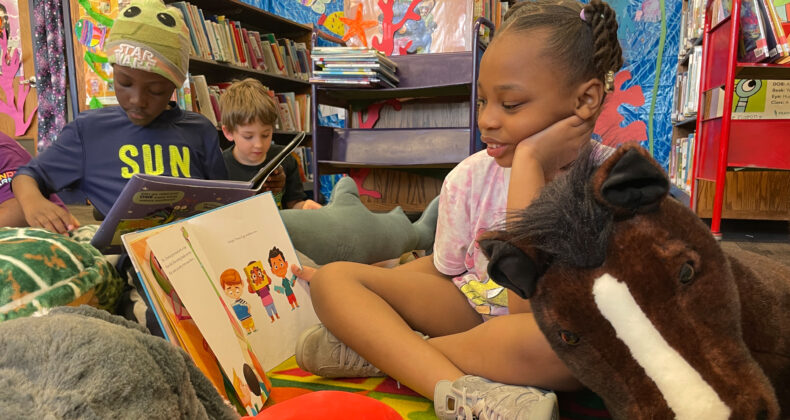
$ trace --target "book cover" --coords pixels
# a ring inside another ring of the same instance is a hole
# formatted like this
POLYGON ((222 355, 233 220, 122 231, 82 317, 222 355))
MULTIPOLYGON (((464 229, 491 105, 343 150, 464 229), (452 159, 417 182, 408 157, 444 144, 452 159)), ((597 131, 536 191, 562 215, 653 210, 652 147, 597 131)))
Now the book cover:
POLYGON ((186 3, 182 1, 178 1, 171 4, 180 10, 185 23, 189 30, 191 45, 191 49, 190 54, 194 56, 200 56, 200 48, 196 36, 195 28, 193 22, 192 22, 190 13, 188 11, 188 7, 186 3))
POLYGON ((254 415, 262 409, 272 387, 264 373, 293 355, 296 341, 302 330, 318 322, 311 302, 307 283, 296 278, 291 272, 291 266, 300 264, 271 193, 266 193, 155 229, 144 241, 158 264, 158 269, 177 294, 220 366, 224 377, 229 379, 247 415, 254 415))
POLYGON ((303 72, 302 77, 305 81, 309 78, 312 68, 312 63, 311 59, 310 52, 305 43, 301 42, 295 43, 297 56, 300 62, 300 67, 304 69, 304 74, 303 72))
POLYGON ((778 63, 786 63, 790 58, 790 45, 787 40, 786 34, 783 27, 782 22, 771 0, 760 0, 769 17, 771 24, 777 39, 777 49, 780 53, 780 57, 775 61, 778 63))
POLYGON ((769 51, 769 60, 774 61, 780 58, 783 52, 782 47, 779 43, 778 34, 772 22, 771 16, 763 0, 755 0, 759 14, 764 30, 769 51))
POLYGON ((212 59, 211 53, 208 46, 205 29, 202 19, 199 14, 197 7, 189 3, 186 3, 188 13, 190 14, 190 18, 193 24, 195 32, 195 36, 198 42, 200 49, 200 57, 208 59, 212 59))
POLYGON ((790 81, 780 80, 766 80, 736 79, 733 92, 732 119, 790 119, 790 81))
POLYGON ((285 46, 281 45, 277 45, 278 50, 279 49, 281 57, 282 57, 286 72, 287 77, 295 77, 294 73, 294 69, 292 65, 292 62, 288 56, 285 46))
POLYGON ((162 270, 161 266, 145 240, 156 232, 156 228, 123 235, 122 240, 142 286, 149 306, 156 315, 157 321, 166 339, 173 344, 182 348, 189 354, 196 365, 207 377, 224 398, 231 400, 234 390, 226 388, 222 373, 216 357, 204 343, 205 341, 197 326, 175 290, 162 270))
POLYGON ((210 49, 209 39, 211 38, 209 35, 209 31, 207 28, 208 24, 202 10, 194 6, 200 23, 203 28, 203 33, 205 37, 208 48, 209 46, 208 54, 206 58, 211 59, 218 60, 215 54, 216 52, 210 49))
POLYGON ((263 52, 263 47, 261 44, 260 34, 256 31, 249 31, 248 33, 250 36, 250 41, 258 63, 258 69, 266 72, 270 71, 263 52))
POLYGON ((288 74, 287 73, 284 60, 281 54, 278 43, 273 33, 260 34, 264 38, 268 41, 271 50, 276 64, 277 73, 284 75, 288 74))
POLYGON ((261 45, 262 53, 264 57, 264 61, 266 64, 266 72, 273 74, 281 74, 277 62, 270 44, 268 40, 262 40, 261 45))
POLYGON ((323 70, 318 71, 314 71, 313 76, 331 76, 335 75, 344 76, 372 76, 385 78, 394 84, 399 83, 399 79, 397 76, 382 68, 348 67, 333 67, 325 66, 323 70))
POLYGON ((234 47, 234 52, 240 65, 245 66, 247 65, 247 60, 243 48, 240 32, 241 28, 239 23, 235 21, 228 21, 233 37, 231 40, 234 47))
POLYGON ((284 99, 278 99, 278 104, 280 111, 280 116, 282 120, 282 129, 286 131, 296 131, 296 124, 291 112, 290 107, 287 102, 284 102, 284 99))
POLYGON ((243 28, 241 30, 241 41, 242 41, 246 56, 248 57, 249 66, 253 69, 258 69, 259 65, 254 51, 252 45, 247 29, 243 28))
POLYGON ((263 191, 264 182, 270 174, 294 148, 300 145, 305 137, 305 132, 299 132, 288 145, 270 161, 249 181, 211 180, 188 178, 179 178, 155 175, 135 174, 129 180, 111 208, 90 243, 104 253, 119 253, 121 249, 121 238, 123 234, 165 224, 253 196, 263 191))
POLYGON ((745 0, 742 2, 741 15, 741 38, 742 45, 741 60, 747 62, 759 62, 767 60, 769 57, 768 45, 764 27, 756 0, 745 0))
POLYGON ((206 79, 204 75, 193 75, 192 79, 195 86, 195 92, 199 105, 200 113, 206 117, 216 127, 218 123, 211 100, 206 79))

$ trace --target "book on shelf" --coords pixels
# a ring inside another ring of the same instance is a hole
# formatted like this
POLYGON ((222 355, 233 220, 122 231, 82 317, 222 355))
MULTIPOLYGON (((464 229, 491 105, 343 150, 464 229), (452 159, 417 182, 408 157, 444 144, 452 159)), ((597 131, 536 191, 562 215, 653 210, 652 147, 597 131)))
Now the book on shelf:
MULTIPOLYGON (((734 79, 734 83, 731 119, 736 120, 759 119, 790 119, 790 81, 776 80, 734 79)), ((725 92, 723 86, 706 92, 703 99, 704 119, 717 118, 723 115, 725 92)))
POLYGON ((284 37, 277 38, 274 33, 262 33, 244 26, 241 22, 229 19, 225 16, 209 14, 186 1, 173 2, 182 13, 190 34, 190 54, 196 57, 253 69, 273 74, 308 80, 311 69, 307 44, 284 37))
POLYGON ((702 45, 694 45, 689 54, 688 67, 686 71, 682 71, 677 75, 674 98, 674 105, 672 115, 672 119, 676 122, 685 120, 696 115, 698 108, 698 102, 700 79, 700 72, 702 56, 702 45))
POLYGON ((387 66, 394 70, 397 68, 397 64, 387 56, 374 49, 365 47, 315 47, 311 54, 313 61, 322 64, 326 62, 341 61, 370 61, 374 63, 379 63, 387 66))
POLYGON ((131 177, 111 208, 92 239, 91 244, 104 253, 117 253, 121 251, 121 238, 123 234, 164 224, 222 206, 263 192, 264 184, 270 174, 294 148, 300 145, 306 136, 304 132, 299 132, 284 149, 258 171, 250 181, 212 180, 151 175, 137 173, 131 177))
POLYGON ((373 49, 358 47, 315 47, 311 54, 313 64, 318 70, 314 70, 310 79, 311 83, 395 88, 399 83, 396 63, 379 52, 373 49))
POLYGON ((781 14, 787 11, 782 7, 777 7, 778 1, 774 0, 743 0, 741 12, 741 26, 739 42, 739 60, 746 62, 765 62, 783 64, 790 62, 790 44, 787 39, 787 34, 785 30, 786 22, 786 14, 781 14))
POLYGON ((291 266, 301 266, 271 193, 267 192, 184 219, 143 231, 124 234, 122 240, 143 287, 147 299, 167 340, 184 349, 226 399, 241 415, 252 416, 261 411, 271 391, 271 384, 265 373, 292 356, 300 333, 306 328, 319 322, 312 305, 307 283, 291 274, 291 266))
POLYGON ((312 149, 308 147, 297 147, 292 153, 292 155, 297 162, 301 180, 303 182, 313 182, 313 176, 311 165, 310 166, 312 149))
POLYGON ((204 75, 189 75, 195 88, 194 92, 197 99, 197 110, 208 119, 214 126, 218 126, 219 122, 211 98, 211 94, 209 91, 208 84, 204 75))
POLYGON ((668 170, 669 179, 674 185, 688 194, 690 193, 691 181, 690 176, 694 150, 694 133, 691 133, 688 137, 684 137, 673 140, 669 155, 668 170))
POLYGON ((757 3, 758 0, 743 0, 741 6, 741 23, 739 43, 739 60, 746 62, 759 62, 767 60, 769 57, 768 43, 764 27, 757 3))

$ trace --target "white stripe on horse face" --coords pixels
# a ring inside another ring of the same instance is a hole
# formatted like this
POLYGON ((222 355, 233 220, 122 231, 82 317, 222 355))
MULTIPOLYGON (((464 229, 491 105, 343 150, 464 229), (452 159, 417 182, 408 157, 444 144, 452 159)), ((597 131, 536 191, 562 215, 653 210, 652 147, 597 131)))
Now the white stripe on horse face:
POLYGON ((626 284, 607 273, 595 280, 593 287, 594 299, 602 315, 608 320, 615 330, 618 338, 628 347, 633 357, 655 383, 678 420, 690 419, 723 420, 729 418, 731 410, 720 398, 714 390, 688 362, 673 348, 664 339, 635 301, 626 284))

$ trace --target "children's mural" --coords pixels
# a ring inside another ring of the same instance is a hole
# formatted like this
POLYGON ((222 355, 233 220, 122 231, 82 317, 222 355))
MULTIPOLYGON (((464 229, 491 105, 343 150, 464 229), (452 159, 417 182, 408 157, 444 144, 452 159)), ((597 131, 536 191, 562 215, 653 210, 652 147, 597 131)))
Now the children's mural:
POLYGON ((660 163, 667 166, 672 134, 671 112, 678 61, 680 21, 682 3, 678 1, 654 0, 609 0, 610 5, 616 10, 619 23, 618 33, 623 50, 625 65, 615 78, 615 91, 608 96, 604 110, 597 123, 595 133, 604 143, 615 146, 627 141, 640 141, 660 163))
POLYGON ((78 73, 77 77, 79 109, 98 108, 103 106, 117 103, 112 86, 112 69, 103 50, 105 41, 111 30, 113 22, 119 11, 128 4, 130 0, 70 0, 74 47, 74 59, 78 73))

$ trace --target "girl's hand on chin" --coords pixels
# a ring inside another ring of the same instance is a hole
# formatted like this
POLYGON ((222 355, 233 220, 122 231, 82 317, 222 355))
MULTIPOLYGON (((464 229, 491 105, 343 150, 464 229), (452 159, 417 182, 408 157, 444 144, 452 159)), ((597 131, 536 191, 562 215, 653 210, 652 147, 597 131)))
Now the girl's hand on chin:
POLYGON ((541 166, 547 181, 553 179, 558 172, 571 164, 576 158, 580 150, 590 139, 595 123, 595 118, 584 120, 575 114, 553 124, 541 131, 523 140, 516 146, 514 162, 519 161, 533 161, 541 166))

